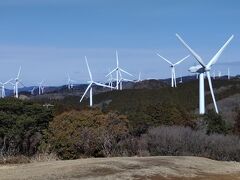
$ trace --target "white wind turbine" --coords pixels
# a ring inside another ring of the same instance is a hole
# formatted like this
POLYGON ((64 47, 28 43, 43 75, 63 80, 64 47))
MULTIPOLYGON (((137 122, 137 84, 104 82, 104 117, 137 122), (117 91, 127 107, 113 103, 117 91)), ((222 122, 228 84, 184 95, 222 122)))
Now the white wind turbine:
POLYGON ((43 85, 44 81, 43 80, 39 83, 38 84, 38 90, 39 94, 38 92, 39 95, 43 94, 43 89, 44 89, 43 85))
POLYGON ((73 80, 72 80, 69 74, 70 73, 67 73, 68 79, 68 83, 67 81, 68 85, 68 88, 69 90, 73 88, 73 83, 77 81, 73 80))
POLYGON ((33 87, 30 91, 32 96, 33 94, 34 96, 34 92, 36 88, 37 87, 33 87))
POLYGON ((215 69, 212 74, 213 78, 214 80, 216 75, 215 73, 215 69))
POLYGON ((182 74, 181 75, 179 83, 183 83, 182 74))
POLYGON ((11 79, 7 81, 3 83, 4 82, 0 82, 1 88, 1 98, 4 98, 5 96, 5 85, 11 82, 13 80, 11 79))
POLYGON ((119 67, 118 53, 116 50, 116 55, 117 67, 114 69, 108 74, 106 76, 107 78, 110 74, 114 74, 112 73, 116 72, 116 88, 118 91, 119 87, 119 82, 120 84, 119 80, 120 72, 122 72, 131 76, 134 76, 131 74, 119 67))
POLYGON ((123 85, 122 87, 123 80, 124 81, 134 82, 134 81, 129 79, 123 78, 121 71, 119 71, 120 78, 119 81, 120 90, 122 90, 123 85))
POLYGON ((190 55, 187 56, 183 58, 176 63, 174 63, 174 64, 164 57, 157 53, 158 56, 164 60, 169 64, 170 64, 171 70, 171 87, 177 87, 176 82, 176 77, 175 66, 179 64, 189 57, 190 55))
MULTIPOLYGON (((111 88, 112 91, 113 87, 113 79, 114 81, 112 74, 108 75, 110 76, 108 80, 108 86, 112 87, 111 88)), ((110 71, 109 70, 109 72, 110 72, 110 71)))
POLYGON ((141 80, 141 72, 139 72, 137 83, 138 82, 142 81, 141 80))
POLYGON ((218 78, 221 78, 221 71, 218 71, 218 78))
POLYGON ((191 53, 194 57, 199 63, 201 65, 194 66, 190 68, 189 67, 189 71, 194 73, 198 72, 199 74, 199 113, 201 114, 205 114, 205 104, 204 85, 204 73, 206 73, 212 97, 213 100, 216 113, 218 113, 218 110, 214 94, 211 80, 210 73, 211 68, 217 61, 219 57, 222 53, 223 51, 233 38, 234 37, 233 34, 221 48, 213 57, 208 63, 209 64, 205 64, 202 59, 194 50, 190 48, 178 34, 176 34, 176 35, 181 42, 191 53))
POLYGON ((111 88, 111 86, 109 86, 93 81, 92 74, 89 67, 86 55, 85 58, 85 59, 88 71, 90 77, 90 81, 88 81, 89 84, 87 88, 82 96, 80 100, 81 103, 83 99, 88 91, 89 89, 90 91, 90 106, 91 108, 93 104, 92 95, 92 86, 95 85, 105 87, 111 88))
POLYGON ((15 91, 15 97, 18 98, 19 97, 18 92, 18 86, 19 82, 22 86, 24 86, 20 79, 19 78, 21 71, 21 66, 20 66, 17 76, 15 79, 15 83, 14 87, 15 91))

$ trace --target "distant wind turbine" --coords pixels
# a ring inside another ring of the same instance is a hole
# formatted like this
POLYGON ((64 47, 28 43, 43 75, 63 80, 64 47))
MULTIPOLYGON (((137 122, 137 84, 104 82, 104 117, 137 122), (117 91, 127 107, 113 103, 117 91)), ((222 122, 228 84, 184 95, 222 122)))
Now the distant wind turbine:
POLYGON ((114 73, 115 71, 116 73, 116 88, 118 91, 119 87, 119 82, 120 84, 119 80, 120 72, 122 72, 131 76, 134 76, 131 74, 119 67, 118 53, 116 50, 116 55, 117 67, 111 71, 111 72, 106 75, 107 78, 109 75, 114 73))
MULTIPOLYGON (((108 87, 109 85, 111 87, 111 91, 113 88, 113 82, 114 80, 112 74, 110 74, 108 80, 108 87)), ((109 71, 110 73, 110 70, 109 71)))
POLYGON ((221 71, 218 71, 218 78, 221 78, 221 71))
POLYGON ((215 69, 212 74, 213 78, 214 80, 216 76, 215 71, 215 69))
POLYGON ((119 71, 120 79, 119 80, 120 90, 122 90, 123 86, 122 84, 124 80, 125 81, 134 82, 134 81, 129 79, 123 78, 121 71, 119 71))
POLYGON ((36 88, 37 87, 33 87, 30 91, 32 96, 33 94, 34 96, 34 91, 36 88))
POLYGON ((4 98, 5 96, 5 85, 11 82, 13 80, 11 79, 5 82, 0 82, 1 88, 1 98, 4 98))
POLYGON ((85 59, 89 75, 90 79, 90 81, 88 81, 89 84, 87 88, 82 96, 80 100, 81 103, 83 99, 88 91, 89 89, 90 91, 90 106, 91 108, 93 104, 92 91, 92 86, 95 85, 104 87, 111 88, 111 86, 109 86, 93 81, 92 74, 89 67, 86 55, 85 58, 85 59))
POLYGON ((177 87, 176 82, 176 77, 175 66, 179 64, 189 57, 190 55, 187 56, 183 58, 176 63, 173 63, 169 61, 169 60, 157 53, 158 56, 164 60, 169 64, 170 64, 171 70, 171 87, 177 87))
POLYGON ((18 72, 18 73, 15 79, 15 86, 14 84, 15 92, 15 97, 18 98, 19 97, 18 90, 18 86, 19 82, 22 86, 24 86, 20 79, 19 78, 21 71, 21 65, 18 72))
POLYGON ((73 83, 77 81, 73 80, 72 80, 69 74, 70 73, 67 73, 68 81, 67 80, 68 88, 69 90, 73 88, 73 83))
POLYGON ((43 85, 44 81, 43 80, 39 83, 38 84, 38 90, 39 94, 38 92, 39 95, 43 94, 43 89, 44 89, 43 85))
POLYGON ((142 81, 141 80, 141 72, 139 72, 138 79, 137 83, 138 82, 142 81))

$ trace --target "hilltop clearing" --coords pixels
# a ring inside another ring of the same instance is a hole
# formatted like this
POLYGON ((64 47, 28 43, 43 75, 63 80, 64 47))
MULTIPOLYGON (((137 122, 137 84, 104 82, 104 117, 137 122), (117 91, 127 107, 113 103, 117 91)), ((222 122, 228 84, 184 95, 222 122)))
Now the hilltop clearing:
POLYGON ((70 179, 135 179, 180 179, 184 178, 193 179, 223 179, 230 180, 239 179, 240 175, 240 163, 232 162, 221 162, 199 157, 177 157, 169 156, 163 157, 160 156, 156 157, 139 157, 95 158, 61 161, 41 162, 19 165, 0 166, 0 176, 2 180, 13 179, 70 179))

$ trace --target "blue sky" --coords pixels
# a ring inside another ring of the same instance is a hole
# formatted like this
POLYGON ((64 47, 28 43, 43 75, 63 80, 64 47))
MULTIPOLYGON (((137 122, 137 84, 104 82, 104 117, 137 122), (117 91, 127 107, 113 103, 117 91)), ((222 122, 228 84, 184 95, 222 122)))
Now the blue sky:
MULTIPOLYGON (((131 0, 17 0, 0 1, 0 81, 4 81, 15 76, 20 65, 22 65, 22 72, 21 77, 26 85, 33 85, 44 79, 48 85, 58 85, 66 83, 66 75, 68 71, 72 78, 82 83, 88 80, 87 69, 83 58, 86 54, 95 80, 104 81, 104 75, 115 66, 115 49, 119 52, 120 65, 125 69, 136 76, 140 70, 144 78, 165 78, 170 77, 170 71, 167 64, 154 54, 157 51, 164 56, 175 62, 188 54, 187 50, 183 47, 175 36, 177 31, 203 58, 207 62, 233 33, 235 37, 220 58, 214 69, 226 74, 228 66, 233 74, 239 74, 240 61, 239 56, 239 36, 240 2, 235 0, 131 0)), ((187 68, 195 64, 195 60, 191 57, 176 69, 177 76, 189 74, 187 68)))

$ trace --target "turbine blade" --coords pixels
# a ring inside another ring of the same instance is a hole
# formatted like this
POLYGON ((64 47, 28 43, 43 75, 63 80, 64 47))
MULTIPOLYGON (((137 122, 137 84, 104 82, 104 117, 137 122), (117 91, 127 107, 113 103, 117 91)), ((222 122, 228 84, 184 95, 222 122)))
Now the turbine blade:
POLYGON ((232 35, 222 47, 214 56, 207 65, 208 68, 212 65, 216 63, 219 57, 222 53, 223 51, 229 43, 230 43, 234 36, 232 35))
POLYGON ((82 101, 88 91, 92 85, 92 83, 90 83, 82 96, 80 100, 80 103, 82 101))
POLYGON ((89 67, 86 55, 85 58, 85 59, 87 66, 90 78, 91 82, 92 80, 92 74, 89 67))
POLYGON ((13 80, 14 79, 10 79, 3 84, 6 84, 11 83, 9 82, 13 80))
POLYGON ((18 73, 17 78, 19 78, 21 71, 21 67, 20 65, 18 73))
POLYGON ((117 50, 116 49, 116 55, 117 67, 118 69, 119 65, 118 54, 117 50))
POLYGON ((119 69, 119 70, 125 73, 126 74, 127 74, 131 76, 133 76, 133 75, 124 70, 120 68, 119 69))
POLYGON ((114 69, 109 73, 104 77, 107 77, 117 70, 117 68, 114 69))
POLYGON ((111 86, 105 85, 101 83, 95 82, 93 82, 94 84, 100 86, 104 87, 111 88, 111 86))
POLYGON ((181 59, 181 60, 174 64, 174 66, 179 64, 189 57, 191 56, 189 55, 185 57, 181 59))
POLYGON ((214 105, 216 113, 218 113, 218 110, 215 98, 213 90, 212 85, 210 74, 209 70, 207 73, 206 71, 207 75, 209 86, 211 93, 214 105))
POLYGON ((156 53, 159 57, 166 61, 168 64, 173 65, 173 63, 169 61, 169 60, 157 53, 156 53))
POLYGON ((202 59, 194 50, 190 48, 191 47, 187 45, 189 44, 185 44, 187 43, 177 34, 176 35, 177 37, 181 42, 190 52, 200 64, 204 67, 206 67, 206 66, 202 59))
POLYGON ((135 82, 133 80, 123 78, 123 81, 135 82))
POLYGON ((24 88, 25 86, 20 80, 19 82, 24 88))

